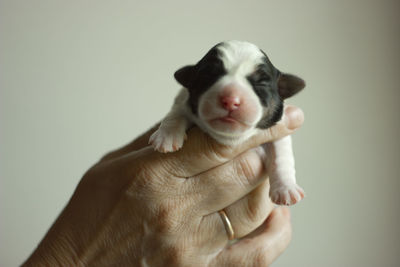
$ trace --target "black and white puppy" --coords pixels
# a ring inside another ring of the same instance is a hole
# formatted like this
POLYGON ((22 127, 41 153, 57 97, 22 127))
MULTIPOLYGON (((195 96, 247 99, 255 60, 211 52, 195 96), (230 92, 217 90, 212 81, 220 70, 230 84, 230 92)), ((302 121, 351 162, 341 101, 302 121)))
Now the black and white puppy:
MULTIPOLYGON (((149 142, 157 150, 161 152, 172 152, 181 148, 186 137, 186 130, 194 123, 220 143, 228 145, 234 145, 243 141, 253 135, 261 129, 266 129, 272 126, 281 119, 284 107, 283 100, 295 94, 304 88, 305 84, 303 80, 293 75, 282 73, 274 67, 264 52, 253 44, 241 41, 227 41, 216 45, 195 65, 186 66, 175 72, 175 78, 183 87, 176 98, 171 110, 163 120, 159 128, 150 138, 149 142)), ((268 167, 270 182, 270 197, 275 204, 291 205, 296 203, 304 197, 304 191, 296 184, 293 154, 290 135, 272 143, 263 146, 267 151, 268 158, 266 163, 268 167)))

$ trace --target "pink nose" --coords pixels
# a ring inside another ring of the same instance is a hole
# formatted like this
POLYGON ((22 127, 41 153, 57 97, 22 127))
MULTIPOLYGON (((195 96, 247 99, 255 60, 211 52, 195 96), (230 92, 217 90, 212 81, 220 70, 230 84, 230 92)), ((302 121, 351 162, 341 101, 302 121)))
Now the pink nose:
POLYGON ((229 110, 227 111, 232 111, 238 109, 240 105, 240 101, 239 97, 235 96, 222 96, 220 99, 222 105, 224 109, 229 110))

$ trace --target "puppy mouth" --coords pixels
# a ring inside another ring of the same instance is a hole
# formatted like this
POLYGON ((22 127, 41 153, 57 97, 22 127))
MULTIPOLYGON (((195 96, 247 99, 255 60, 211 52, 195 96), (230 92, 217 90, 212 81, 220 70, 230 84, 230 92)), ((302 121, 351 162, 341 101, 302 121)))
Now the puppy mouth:
POLYGON ((226 117, 222 117, 215 120, 220 120, 221 122, 228 123, 240 123, 241 125, 241 122, 237 120, 236 119, 229 116, 224 116, 226 117))
POLYGON ((239 124, 245 127, 247 127, 251 126, 241 120, 234 117, 230 115, 228 115, 224 116, 215 118, 209 120, 210 123, 215 122, 220 122, 228 124, 239 124))
POLYGON ((212 130, 221 133, 226 133, 224 134, 230 133, 231 135, 235 135, 240 134, 251 128, 251 125, 241 120, 236 118, 229 115, 228 115, 208 120, 208 123, 212 130))

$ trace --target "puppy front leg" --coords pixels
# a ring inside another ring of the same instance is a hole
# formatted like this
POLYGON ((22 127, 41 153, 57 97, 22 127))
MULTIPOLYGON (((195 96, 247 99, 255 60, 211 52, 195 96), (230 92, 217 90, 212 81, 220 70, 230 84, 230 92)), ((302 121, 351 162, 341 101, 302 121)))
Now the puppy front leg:
POLYGON ((270 197, 273 202, 280 205, 291 205, 295 204, 304 198, 304 192, 302 188, 296 184, 294 161, 294 157, 292 147, 291 137, 288 136, 276 141, 266 144, 267 160, 268 171, 270 183, 270 197))
POLYGON ((164 153, 178 151, 183 145, 185 139, 186 141, 186 131, 189 127, 191 125, 180 109, 175 106, 172 109, 162 121, 160 126, 158 130, 153 133, 150 137, 149 142, 154 148, 156 150, 164 153))

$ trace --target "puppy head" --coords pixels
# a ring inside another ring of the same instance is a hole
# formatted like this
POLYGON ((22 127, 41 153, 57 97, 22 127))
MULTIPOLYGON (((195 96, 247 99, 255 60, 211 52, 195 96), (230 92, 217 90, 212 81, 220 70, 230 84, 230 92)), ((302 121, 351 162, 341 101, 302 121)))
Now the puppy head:
POLYGON ((236 41, 230 41, 217 44, 195 65, 186 66, 176 71, 174 76, 179 83, 189 90, 188 105, 198 124, 212 136, 222 142, 248 137, 253 133, 255 128, 268 128, 280 120, 283 112, 283 100, 295 94, 304 88, 305 84, 303 80, 293 75, 282 73, 272 65, 265 53, 256 46, 248 42, 236 41))

